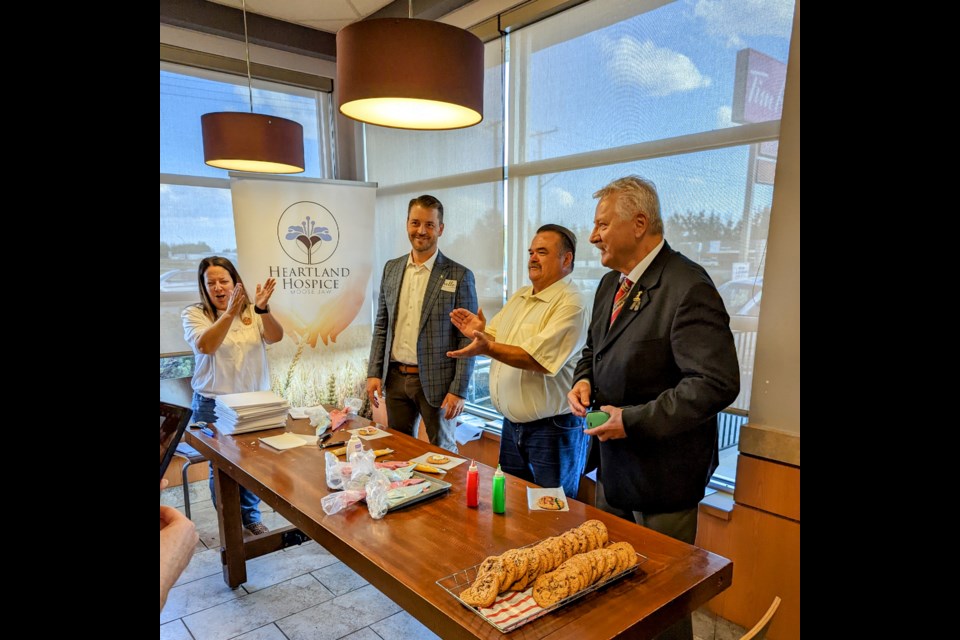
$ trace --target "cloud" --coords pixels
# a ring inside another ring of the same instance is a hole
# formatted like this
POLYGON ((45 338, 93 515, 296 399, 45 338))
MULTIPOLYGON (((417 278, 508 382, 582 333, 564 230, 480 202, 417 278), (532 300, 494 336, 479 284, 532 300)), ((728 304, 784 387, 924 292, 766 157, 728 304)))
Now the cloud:
POLYGON ((704 20, 708 33, 726 40, 727 47, 741 48, 745 45, 742 36, 758 36, 769 35, 780 36, 789 35, 793 16, 794 0, 696 0, 694 15, 704 20))
POLYGON ((611 73, 618 82, 635 84, 652 96, 663 97, 671 94, 710 86, 712 79, 700 73, 696 66, 687 56, 667 48, 659 47, 650 40, 642 42, 630 36, 622 36, 616 39, 605 39, 601 46, 611 73))
POLYGON ((576 199, 567 189, 557 188, 551 189, 553 198, 563 206, 568 208, 574 205, 576 199))
POLYGON ((716 128, 720 129, 734 126, 738 126, 732 122, 732 107, 728 105, 719 106, 716 112, 716 128))

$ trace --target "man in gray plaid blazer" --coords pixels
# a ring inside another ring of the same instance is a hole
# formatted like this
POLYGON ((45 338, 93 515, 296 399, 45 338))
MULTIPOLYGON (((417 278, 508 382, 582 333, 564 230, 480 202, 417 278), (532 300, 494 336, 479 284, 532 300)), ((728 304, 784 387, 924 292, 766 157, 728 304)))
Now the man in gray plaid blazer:
POLYGON ((456 452, 453 424, 442 419, 451 420, 461 413, 473 368, 473 358, 455 359, 447 357, 447 352, 463 348, 470 343, 450 322, 450 313, 459 307, 477 311, 477 298, 474 276, 470 270, 444 256, 437 248, 437 242, 443 231, 443 205, 434 196, 424 195, 409 201, 407 218, 407 233, 413 249, 410 253, 387 262, 383 272, 368 368, 367 393, 373 406, 379 407, 380 396, 385 399, 389 427, 416 437, 417 417, 422 416, 430 442, 456 452))

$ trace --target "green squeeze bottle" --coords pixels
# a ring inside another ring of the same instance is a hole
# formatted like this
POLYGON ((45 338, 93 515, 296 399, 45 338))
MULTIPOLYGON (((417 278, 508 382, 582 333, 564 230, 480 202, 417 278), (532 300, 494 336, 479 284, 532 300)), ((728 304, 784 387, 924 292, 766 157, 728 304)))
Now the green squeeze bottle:
POLYGON ((492 512, 501 514, 505 513, 505 477, 498 463, 498 467, 493 476, 492 493, 492 512))

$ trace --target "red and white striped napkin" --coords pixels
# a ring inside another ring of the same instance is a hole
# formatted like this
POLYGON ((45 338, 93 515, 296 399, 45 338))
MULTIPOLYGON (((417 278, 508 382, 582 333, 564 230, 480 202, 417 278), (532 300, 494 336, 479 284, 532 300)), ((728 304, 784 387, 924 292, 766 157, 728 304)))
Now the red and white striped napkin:
POLYGON ((504 594, 497 598, 491 607, 479 608, 479 612, 486 618, 502 628, 515 627, 543 614, 545 610, 536 603, 532 597, 532 587, 520 592, 511 592, 504 594))

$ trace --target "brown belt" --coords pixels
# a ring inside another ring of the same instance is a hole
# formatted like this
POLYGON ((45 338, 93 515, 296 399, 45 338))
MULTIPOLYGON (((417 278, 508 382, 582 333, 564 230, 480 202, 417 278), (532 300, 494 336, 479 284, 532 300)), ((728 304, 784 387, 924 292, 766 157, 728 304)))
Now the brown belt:
POLYGON ((418 374, 418 366, 414 365, 410 365, 399 363, 396 364, 397 368, 401 374, 408 375, 418 374))

